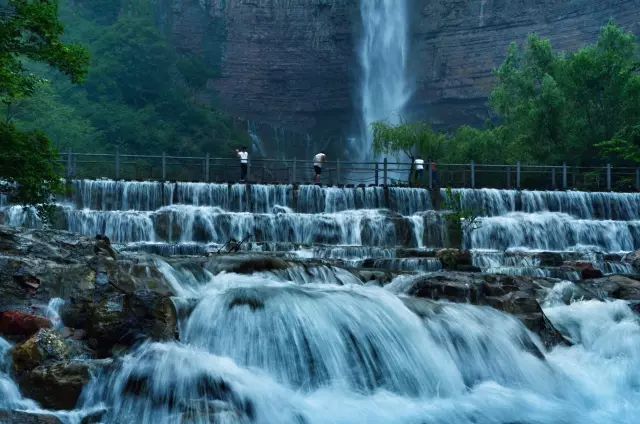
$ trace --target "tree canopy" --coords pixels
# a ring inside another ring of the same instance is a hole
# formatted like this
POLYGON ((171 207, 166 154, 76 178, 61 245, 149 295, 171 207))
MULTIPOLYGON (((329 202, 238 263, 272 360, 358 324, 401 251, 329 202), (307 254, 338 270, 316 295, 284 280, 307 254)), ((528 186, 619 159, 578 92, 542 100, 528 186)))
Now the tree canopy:
POLYGON ((22 129, 43 128, 59 149, 83 152, 113 152, 118 148, 124 152, 136 154, 157 154, 164 151, 170 154, 198 155, 207 153, 224 155, 230 152, 230 145, 247 144, 249 139, 246 126, 240 125, 220 110, 210 89, 204 90, 210 80, 218 76, 217 59, 202 57, 176 50, 159 28, 155 19, 155 4, 152 0, 94 1, 72 2, 65 0, 60 2, 60 18, 67 26, 66 39, 85 44, 91 53, 92 60, 85 84, 76 87, 56 74, 48 74, 50 84, 39 85, 33 97, 13 106, 15 124, 22 129), (50 110, 46 117, 39 114, 46 104, 50 110))
POLYGON ((523 46, 511 44, 504 62, 496 72, 496 85, 490 97, 490 103, 495 119, 485 129, 463 128, 439 136, 425 124, 406 123, 396 126, 380 123, 374 125, 374 149, 382 154, 391 151, 410 151, 441 160, 456 162, 473 160, 483 163, 513 163, 517 161, 545 164, 558 164, 565 162, 576 165, 598 165, 615 159, 619 164, 628 161, 640 162, 640 95, 639 50, 636 36, 609 22, 602 30, 597 42, 570 54, 555 52, 550 41, 531 35, 523 46), (437 149, 420 140, 439 140, 437 149))
POLYGON ((58 18, 58 2, 54 0, 7 0, 0 3, 0 100, 6 107, 6 120, 0 124, 0 178, 2 191, 13 190, 17 201, 26 204, 39 204, 48 202, 50 193, 60 187, 60 178, 55 165, 56 152, 49 140, 41 131, 20 131, 11 122, 11 107, 15 102, 33 95, 39 83, 46 79, 26 66, 31 62, 43 63, 65 75, 74 83, 79 83, 86 77, 89 60, 88 51, 76 44, 67 44, 62 42, 63 27, 58 18))

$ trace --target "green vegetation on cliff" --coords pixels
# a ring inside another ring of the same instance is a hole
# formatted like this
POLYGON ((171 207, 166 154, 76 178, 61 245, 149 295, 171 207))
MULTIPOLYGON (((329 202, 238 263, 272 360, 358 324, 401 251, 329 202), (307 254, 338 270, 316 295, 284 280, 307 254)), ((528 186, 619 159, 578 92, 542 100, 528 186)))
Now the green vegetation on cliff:
POLYGON ((33 96, 15 105, 10 117, 20 129, 42 128, 60 150, 70 149, 87 152, 112 152, 119 146, 124 152, 144 154, 167 152, 171 154, 200 154, 204 152, 226 154, 228 144, 248 141, 246 130, 216 108, 215 100, 198 96, 208 79, 216 76, 216 70, 196 57, 181 54, 174 49, 155 21, 154 2, 147 0, 108 0, 71 2, 67 0, 60 2, 60 18, 67 28, 65 39, 86 45, 91 54, 91 63, 85 85, 73 86, 56 73, 49 73, 46 81, 38 85, 33 96))
POLYGON ((516 162, 550 164, 596 165, 612 161, 620 163, 631 160, 640 162, 640 102, 639 45, 634 35, 611 23, 603 29, 597 42, 571 54, 563 54, 554 51, 550 42, 534 35, 530 36, 525 46, 511 45, 503 65, 496 71, 497 84, 489 100, 498 125, 490 124, 484 130, 464 127, 450 134, 440 134, 423 124, 405 124, 395 127, 382 123, 374 124, 374 147, 379 153, 411 151, 424 157, 452 163, 475 161, 479 163, 512 163, 516 162))

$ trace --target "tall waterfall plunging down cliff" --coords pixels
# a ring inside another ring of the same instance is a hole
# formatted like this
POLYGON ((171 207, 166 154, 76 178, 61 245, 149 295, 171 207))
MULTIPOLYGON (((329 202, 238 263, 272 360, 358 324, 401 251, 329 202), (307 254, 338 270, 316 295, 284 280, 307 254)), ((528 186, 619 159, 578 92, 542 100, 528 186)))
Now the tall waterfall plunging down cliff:
POLYGON ((363 33, 359 54, 362 71, 361 90, 361 117, 362 133, 356 150, 363 160, 373 158, 371 124, 378 121, 398 122, 405 106, 411 95, 411 85, 408 80, 407 69, 407 59, 409 52, 409 22, 407 0, 368 0, 360 2, 363 33))

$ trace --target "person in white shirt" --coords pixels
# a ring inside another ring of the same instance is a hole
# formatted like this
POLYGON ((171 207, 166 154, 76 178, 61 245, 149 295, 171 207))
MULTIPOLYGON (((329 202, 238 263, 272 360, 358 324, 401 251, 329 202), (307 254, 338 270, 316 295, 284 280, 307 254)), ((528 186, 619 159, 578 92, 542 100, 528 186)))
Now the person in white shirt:
POLYGON ((320 176, 322 172, 322 168, 323 164, 326 160, 326 156, 324 152, 322 151, 320 152, 314 156, 313 161, 315 176, 315 182, 316 184, 320 183, 320 176))
POLYGON ((243 182, 245 181, 247 175, 248 165, 248 159, 249 155, 247 151, 246 147, 243 147, 238 150, 236 148, 236 153, 238 157, 240 160, 240 164, 241 174, 240 181, 243 182))
POLYGON ((419 181, 423 179, 424 177, 424 168, 425 162, 422 158, 418 157, 414 161, 416 176, 419 181))

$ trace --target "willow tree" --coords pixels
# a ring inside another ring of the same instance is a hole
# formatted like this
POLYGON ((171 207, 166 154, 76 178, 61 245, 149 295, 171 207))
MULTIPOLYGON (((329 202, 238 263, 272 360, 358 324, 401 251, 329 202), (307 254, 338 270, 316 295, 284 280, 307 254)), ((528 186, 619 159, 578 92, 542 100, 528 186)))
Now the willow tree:
POLYGON ((437 160, 443 156, 447 139, 445 135, 434 131, 427 123, 421 122, 405 122, 397 125, 393 125, 386 122, 376 122, 372 124, 373 134, 373 149, 376 154, 388 154, 392 155, 403 154, 412 161, 418 156, 427 159, 437 160))
POLYGON ((64 29, 58 18, 58 2, 54 0, 0 0, 0 102, 5 106, 5 119, 0 124, 0 192, 11 192, 17 202, 36 205, 48 202, 51 193, 60 188, 60 178, 56 164, 57 154, 48 138, 39 131, 25 132, 18 130, 11 122, 11 107, 16 101, 33 95, 36 88, 40 83, 44 82, 44 78, 33 71, 31 63, 44 63, 66 75, 75 83, 80 83, 87 74, 89 59, 88 51, 78 45, 64 44, 61 39, 64 29))

